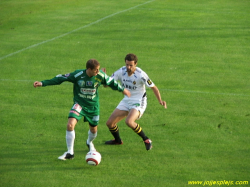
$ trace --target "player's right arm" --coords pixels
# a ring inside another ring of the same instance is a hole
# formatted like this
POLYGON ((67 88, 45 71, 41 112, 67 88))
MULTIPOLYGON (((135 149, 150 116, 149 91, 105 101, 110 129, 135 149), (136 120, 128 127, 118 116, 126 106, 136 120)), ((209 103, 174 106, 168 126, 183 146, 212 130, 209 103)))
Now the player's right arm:
POLYGON ((42 86, 42 82, 36 81, 33 83, 33 85, 36 89, 36 87, 41 87, 42 86))
POLYGON ((74 82, 75 78, 75 77, 79 72, 80 71, 75 71, 75 72, 62 75, 60 74, 55 77, 51 79, 40 81, 35 81, 33 84, 33 86, 36 88, 37 87, 53 85, 58 85, 66 81, 73 82, 74 82))

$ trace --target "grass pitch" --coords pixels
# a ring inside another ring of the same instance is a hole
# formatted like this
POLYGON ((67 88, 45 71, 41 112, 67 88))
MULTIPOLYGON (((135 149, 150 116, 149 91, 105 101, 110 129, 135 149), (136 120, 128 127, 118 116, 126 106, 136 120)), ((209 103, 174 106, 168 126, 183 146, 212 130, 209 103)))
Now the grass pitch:
POLYGON ((128 186, 168 186, 173 187, 192 186, 189 181, 211 182, 224 181, 242 182, 240 186, 248 186, 250 162, 249 157, 250 110, 249 103, 250 94, 249 75, 250 64, 249 31, 250 22, 249 9, 250 3, 246 0, 213 0, 209 1, 197 0, 186 1, 158 0, 153 1, 135 0, 122 1, 118 0, 103 1, 51 0, 42 1, 10 0, 1 0, 0 5, 0 104, 0 122, 1 126, 0 137, 0 174, 1 186, 6 187, 29 186, 101 186, 105 187, 128 186), (61 85, 34 89, 32 85, 34 81, 47 79, 85 67, 86 61, 91 58, 99 59, 102 67, 107 67, 108 75, 124 65, 124 56, 130 52, 137 54, 139 58, 138 66, 145 70, 160 90, 162 97, 168 104, 167 110, 160 106, 151 90, 148 90, 148 108, 139 122, 145 132, 153 141, 153 149, 147 152, 142 141, 123 121, 119 123, 120 133, 124 142, 123 146, 106 146, 103 142, 112 138, 105 124, 107 119, 122 97, 120 93, 100 87, 101 116, 98 135, 94 142, 97 149, 102 155, 102 163, 96 167, 88 166, 85 162, 86 144, 88 125, 81 122, 76 126, 75 159, 63 162, 56 159, 66 150, 65 135, 68 111, 72 105, 72 85, 66 82, 61 85))

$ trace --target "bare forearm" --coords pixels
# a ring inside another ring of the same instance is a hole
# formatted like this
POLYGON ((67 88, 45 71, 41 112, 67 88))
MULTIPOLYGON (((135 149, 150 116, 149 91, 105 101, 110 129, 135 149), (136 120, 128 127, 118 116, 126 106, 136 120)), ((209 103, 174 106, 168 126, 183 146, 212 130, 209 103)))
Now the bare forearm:
POLYGON ((164 101, 162 101, 161 96, 159 89, 155 86, 151 88, 153 91, 159 103, 166 108, 167 108, 166 102, 164 101))

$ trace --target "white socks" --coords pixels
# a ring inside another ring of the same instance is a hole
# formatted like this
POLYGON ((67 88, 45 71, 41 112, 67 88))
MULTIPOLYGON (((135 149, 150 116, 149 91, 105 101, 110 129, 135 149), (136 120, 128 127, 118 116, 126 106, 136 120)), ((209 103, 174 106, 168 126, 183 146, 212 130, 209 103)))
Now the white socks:
POLYGON ((93 143, 92 142, 97 136, 97 131, 96 133, 92 133, 89 129, 88 134, 87 144, 93 143))
POLYGON ((72 131, 66 131, 66 142, 68 150, 68 154, 69 152, 72 156, 74 153, 74 145, 75 135, 75 131, 74 130, 72 131))
POLYGON ((96 138, 97 134, 97 131, 96 133, 92 133, 89 129, 88 134, 87 144, 89 145, 90 152, 91 151, 96 151, 96 150, 93 143, 91 142, 96 138))
MULTIPOLYGON (((66 142, 68 151, 66 151, 72 155, 74 154, 74 144, 75 136, 75 132, 74 130, 72 131, 66 131, 66 142)), ((87 144, 90 146, 90 150, 95 150, 95 148, 92 142, 97 136, 97 131, 96 133, 92 133, 89 129, 88 134, 87 144)))

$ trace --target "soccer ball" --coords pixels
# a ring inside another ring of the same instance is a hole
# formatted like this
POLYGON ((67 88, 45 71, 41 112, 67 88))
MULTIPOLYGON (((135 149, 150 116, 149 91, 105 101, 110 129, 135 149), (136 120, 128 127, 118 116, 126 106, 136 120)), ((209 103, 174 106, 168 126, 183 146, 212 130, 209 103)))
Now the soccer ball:
POLYGON ((97 166, 99 163, 100 165, 101 159, 101 154, 99 152, 95 151, 89 151, 86 155, 85 159, 88 164, 90 165, 97 166))

